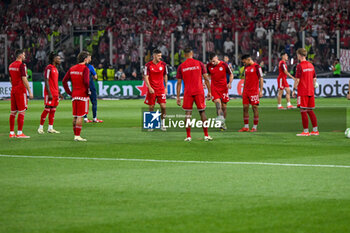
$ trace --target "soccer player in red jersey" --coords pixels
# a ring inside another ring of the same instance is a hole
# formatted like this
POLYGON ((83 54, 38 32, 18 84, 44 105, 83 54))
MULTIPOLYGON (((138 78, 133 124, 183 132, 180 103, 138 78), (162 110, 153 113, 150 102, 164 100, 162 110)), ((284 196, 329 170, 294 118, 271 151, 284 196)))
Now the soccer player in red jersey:
POLYGON ((228 65, 224 62, 219 60, 217 55, 214 53, 209 53, 209 62, 207 65, 207 71, 211 80, 211 88, 212 98, 217 110, 218 120, 222 122, 221 130, 226 130, 227 128, 225 124, 225 121, 227 113, 227 104, 229 101, 229 96, 228 91, 231 87, 232 82, 234 77, 232 72, 228 65), (227 83, 227 75, 229 75, 229 83, 227 83))
MULTIPOLYGON (((193 52, 191 48, 186 48, 184 51, 186 60, 181 64, 179 65, 176 76, 178 81, 177 82, 177 104, 181 107, 181 101, 180 96, 182 81, 183 79, 184 85, 184 92, 183 103, 182 107, 186 112, 186 126, 190 120, 192 114, 193 102, 195 102, 203 123, 208 120, 205 113, 205 107, 206 109, 204 90, 202 80, 202 75, 204 78, 205 84, 208 90, 208 98, 211 98, 211 91, 209 79, 206 69, 203 63, 197 60, 193 59, 193 52)), ((208 129, 203 124, 204 138, 205 141, 210 141, 213 139, 208 134, 208 129)), ((191 141, 191 127, 186 127, 187 136, 185 141, 191 141)))
POLYGON ((60 96, 63 97, 60 93, 58 85, 58 78, 59 74, 57 68, 61 63, 60 57, 57 52, 51 52, 49 55, 49 65, 45 68, 44 75, 45 84, 44 95, 44 100, 45 108, 41 115, 40 124, 38 130, 39 135, 44 133, 43 126, 45 122, 47 115, 49 115, 48 133, 61 133, 53 128, 54 118, 57 106, 58 106, 60 96))
POLYGON ((300 62, 296 68, 296 80, 294 84, 293 93, 294 98, 297 90, 297 104, 300 109, 304 131, 296 136, 318 136, 319 134, 317 123, 317 119, 315 114, 313 110, 315 107, 315 103, 314 88, 316 84, 316 75, 314 67, 310 62, 306 61, 307 51, 303 48, 299 48, 297 51, 297 57, 300 62), (313 126, 313 132, 309 133, 308 123, 309 125, 308 115, 309 115, 311 122, 313 126))
POLYGON ((241 132, 248 132, 249 130, 249 105, 251 105, 254 113, 254 123, 252 128, 250 132, 256 132, 259 120, 259 114, 258 110, 259 100, 263 95, 263 83, 262 70, 260 66, 252 60, 250 55, 243 55, 241 59, 245 67, 245 76, 243 92, 242 96, 243 106, 243 111, 244 127, 238 131, 241 132), (258 89, 260 85, 260 90, 258 89))
POLYGON ((277 79, 278 85, 278 109, 284 109, 284 108, 281 103, 282 99, 283 91, 286 90, 287 109, 291 109, 295 107, 290 103, 290 90, 289 85, 287 81, 287 75, 295 81, 295 79, 288 71, 286 61, 288 61, 288 55, 286 52, 282 52, 281 55, 281 60, 279 63, 279 75, 277 79))
POLYGON ((71 67, 65 76, 62 82, 64 88, 67 94, 72 95, 73 119, 73 129, 75 137, 74 138, 75 141, 88 141, 80 136, 83 120, 84 115, 88 114, 89 108, 89 97, 90 93, 89 86, 89 68, 85 65, 89 62, 90 56, 89 52, 83 51, 79 53, 77 58, 78 64, 71 67), (70 79, 72 86, 72 92, 68 85, 70 79))
MULTIPOLYGON (((161 115, 162 123, 166 113, 166 109, 167 79, 168 81, 167 72, 167 66, 165 62, 161 61, 162 57, 162 52, 158 49, 153 50, 153 60, 149 62, 145 65, 144 74, 144 79, 148 89, 144 103, 149 105, 149 111, 154 111, 154 107, 156 102, 160 104, 161 111, 161 115)), ((161 130, 166 132, 166 128, 161 124, 161 130)))
POLYGON ((27 109, 28 100, 27 97, 27 92, 28 90, 29 98, 33 100, 33 95, 30 88, 27 78, 27 70, 26 66, 23 62, 25 58, 25 52, 22 50, 15 50, 16 61, 10 64, 9 68, 10 80, 12 86, 11 93, 11 111, 9 121, 10 127, 10 131, 9 138, 30 138, 30 136, 26 136, 22 131, 23 129, 25 112, 27 109), (14 132, 15 123, 15 119, 18 111, 17 125, 18 123, 17 137, 14 132))

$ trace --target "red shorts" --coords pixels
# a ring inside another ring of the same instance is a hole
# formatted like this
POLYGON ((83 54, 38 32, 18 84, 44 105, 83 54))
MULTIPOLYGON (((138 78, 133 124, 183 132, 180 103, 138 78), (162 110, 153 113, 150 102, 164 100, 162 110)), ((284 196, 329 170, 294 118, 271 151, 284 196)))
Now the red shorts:
POLYGON ((196 95, 184 95, 182 108, 189 111, 192 110, 193 107, 193 103, 194 101, 196 105, 198 110, 201 111, 201 110, 205 110, 206 107, 205 98, 204 94, 200 94, 196 95))
POLYGON ((277 79, 278 83, 278 89, 280 90, 284 90, 285 88, 289 88, 289 85, 286 79, 287 78, 279 78, 277 79))
POLYGON ((27 93, 11 93, 11 111, 17 111, 21 112, 26 110, 27 109, 28 101, 27 97, 27 93))
POLYGON ((250 104, 251 105, 259 105, 259 94, 253 93, 255 94, 251 93, 247 93, 243 92, 242 97, 242 101, 244 105, 250 104))
POLYGON ((222 99, 220 100, 224 103, 230 102, 229 101, 228 89, 227 88, 225 89, 220 90, 214 89, 212 89, 212 97, 213 101, 217 99, 222 99))
POLYGON ((297 99, 297 107, 302 108, 312 109, 315 108, 315 97, 313 96, 298 96, 297 99))
POLYGON ((73 100, 72 102, 73 112, 73 116, 76 117, 82 117, 87 114, 88 114, 89 110, 89 100, 83 101, 85 100, 73 100))
POLYGON ((144 103, 148 105, 155 105, 156 101, 156 99, 158 104, 162 103, 166 103, 166 95, 163 93, 155 93, 151 94, 148 92, 147 91, 146 97, 144 103))
POLYGON ((44 102, 45 106, 48 106, 57 107, 59 103, 59 97, 57 96, 53 96, 51 101, 49 101, 49 97, 50 96, 46 95, 44 97, 44 102))

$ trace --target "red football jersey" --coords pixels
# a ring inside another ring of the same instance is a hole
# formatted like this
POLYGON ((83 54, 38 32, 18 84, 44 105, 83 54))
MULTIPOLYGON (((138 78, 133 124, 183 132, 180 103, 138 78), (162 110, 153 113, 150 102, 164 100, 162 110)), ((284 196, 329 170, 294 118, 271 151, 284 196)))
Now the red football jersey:
POLYGON ((71 95, 73 100, 77 99, 86 100, 89 95, 88 96, 89 80, 89 71, 88 67, 84 64, 79 64, 72 66, 66 74, 62 82, 62 83, 67 94, 71 95), (70 79, 72 86, 72 91, 69 89, 68 82, 70 79))
POLYGON ((176 78, 179 79, 183 79, 184 85, 184 95, 193 95, 204 94, 204 90, 202 80, 202 75, 207 73, 206 69, 203 63, 199 61, 192 58, 189 58, 181 64, 179 66, 177 72, 176 78))
POLYGON ((228 75, 232 74, 231 70, 230 69, 226 63, 222 61, 218 61, 220 62, 215 66, 211 63, 208 63, 207 66, 207 70, 211 77, 211 88, 214 89, 223 89, 227 88, 227 73, 228 75))
POLYGON ((252 65, 245 67, 245 81, 244 88, 243 92, 251 93, 255 93, 258 94, 259 92, 259 81, 262 76, 262 70, 260 66, 256 63, 253 63, 252 65))
POLYGON ((284 72, 285 70, 288 71, 286 62, 282 60, 279 62, 279 72, 278 79, 283 78, 287 78, 287 76, 284 72))
POLYGON ((167 75, 168 73, 166 63, 162 61, 158 62, 156 65, 152 60, 145 65, 144 74, 149 76, 149 81, 151 86, 154 90, 156 94, 158 93, 162 93, 163 95, 165 87, 164 86, 164 75, 167 75))
POLYGON ((297 65, 296 69, 296 73, 295 77, 299 79, 300 81, 298 87, 298 96, 314 96, 314 86, 313 79, 316 78, 316 75, 314 67, 311 63, 307 61, 304 61, 297 65))
MULTIPOLYGON (((44 78, 48 80, 50 89, 50 91, 53 97, 58 97, 59 95, 58 80, 58 76, 59 76, 57 68, 54 65, 50 64, 45 68, 44 77, 44 78)), ((44 96, 48 95, 48 93, 46 88, 45 86, 44 92, 44 96)))
POLYGON ((20 61, 16 61, 12 63, 11 63, 9 67, 9 75, 10 73, 12 87, 11 92, 14 93, 26 93, 26 89, 23 83, 22 77, 25 76, 26 78, 27 74, 27 69, 25 64, 20 61))

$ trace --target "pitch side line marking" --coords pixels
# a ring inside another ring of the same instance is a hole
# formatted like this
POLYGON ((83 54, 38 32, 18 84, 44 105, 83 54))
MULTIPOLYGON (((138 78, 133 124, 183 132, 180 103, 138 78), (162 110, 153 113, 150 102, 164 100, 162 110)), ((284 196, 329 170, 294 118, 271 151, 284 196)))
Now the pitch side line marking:
POLYGON ((316 167, 337 168, 350 168, 350 165, 332 165, 310 164, 299 164, 277 163, 255 162, 241 162, 219 161, 192 161, 170 160, 166 160, 144 159, 139 159, 117 158, 100 158, 78 157, 66 157, 44 156, 35 156, 15 155, 0 155, 0 157, 15 158, 22 158, 45 159, 59 159, 82 160, 89 160, 112 161, 126 161, 143 162, 147 162, 170 163, 184 163, 207 164, 217 164, 240 165, 256 165, 277 166, 300 167, 316 167))

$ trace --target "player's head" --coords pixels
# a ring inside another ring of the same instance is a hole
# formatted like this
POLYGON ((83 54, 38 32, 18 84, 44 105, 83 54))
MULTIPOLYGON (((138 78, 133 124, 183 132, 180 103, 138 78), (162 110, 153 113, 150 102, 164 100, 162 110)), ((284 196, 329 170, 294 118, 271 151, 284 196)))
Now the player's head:
POLYGON ((285 61, 289 60, 288 59, 288 54, 284 51, 283 50, 280 54, 281 59, 285 61))
POLYGON ((228 55, 224 55, 224 62, 228 63, 229 61, 229 56, 228 55))
POLYGON ((193 56, 193 52, 192 48, 188 47, 187 46, 184 50, 185 57, 188 58, 192 58, 193 56))
POLYGON ((83 51, 79 53, 77 57, 77 62, 79 63, 83 63, 87 64, 89 60, 89 56, 91 60, 91 56, 90 53, 86 51, 83 51))
POLYGON ((59 65, 61 63, 61 59, 57 52, 56 51, 52 51, 51 53, 50 51, 49 58, 49 63, 52 64, 59 65))
POLYGON ((17 60, 19 60, 23 61, 25 58, 25 54, 24 50, 20 49, 19 49, 15 51, 15 55, 17 60))
POLYGON ((252 62, 251 56, 248 54, 244 54, 246 55, 242 55, 241 60, 244 66, 249 66, 252 62))
POLYGON ((303 48, 299 48, 296 52, 297 53, 297 57, 299 61, 303 61, 306 60, 307 52, 307 50, 303 48))
POLYGON ((162 54, 160 50, 158 49, 154 49, 153 52, 153 61, 157 63, 162 60, 162 54))
POLYGON ((212 65, 217 65, 219 62, 218 55, 217 57, 216 53, 211 52, 210 54, 209 52, 209 60, 212 65))

